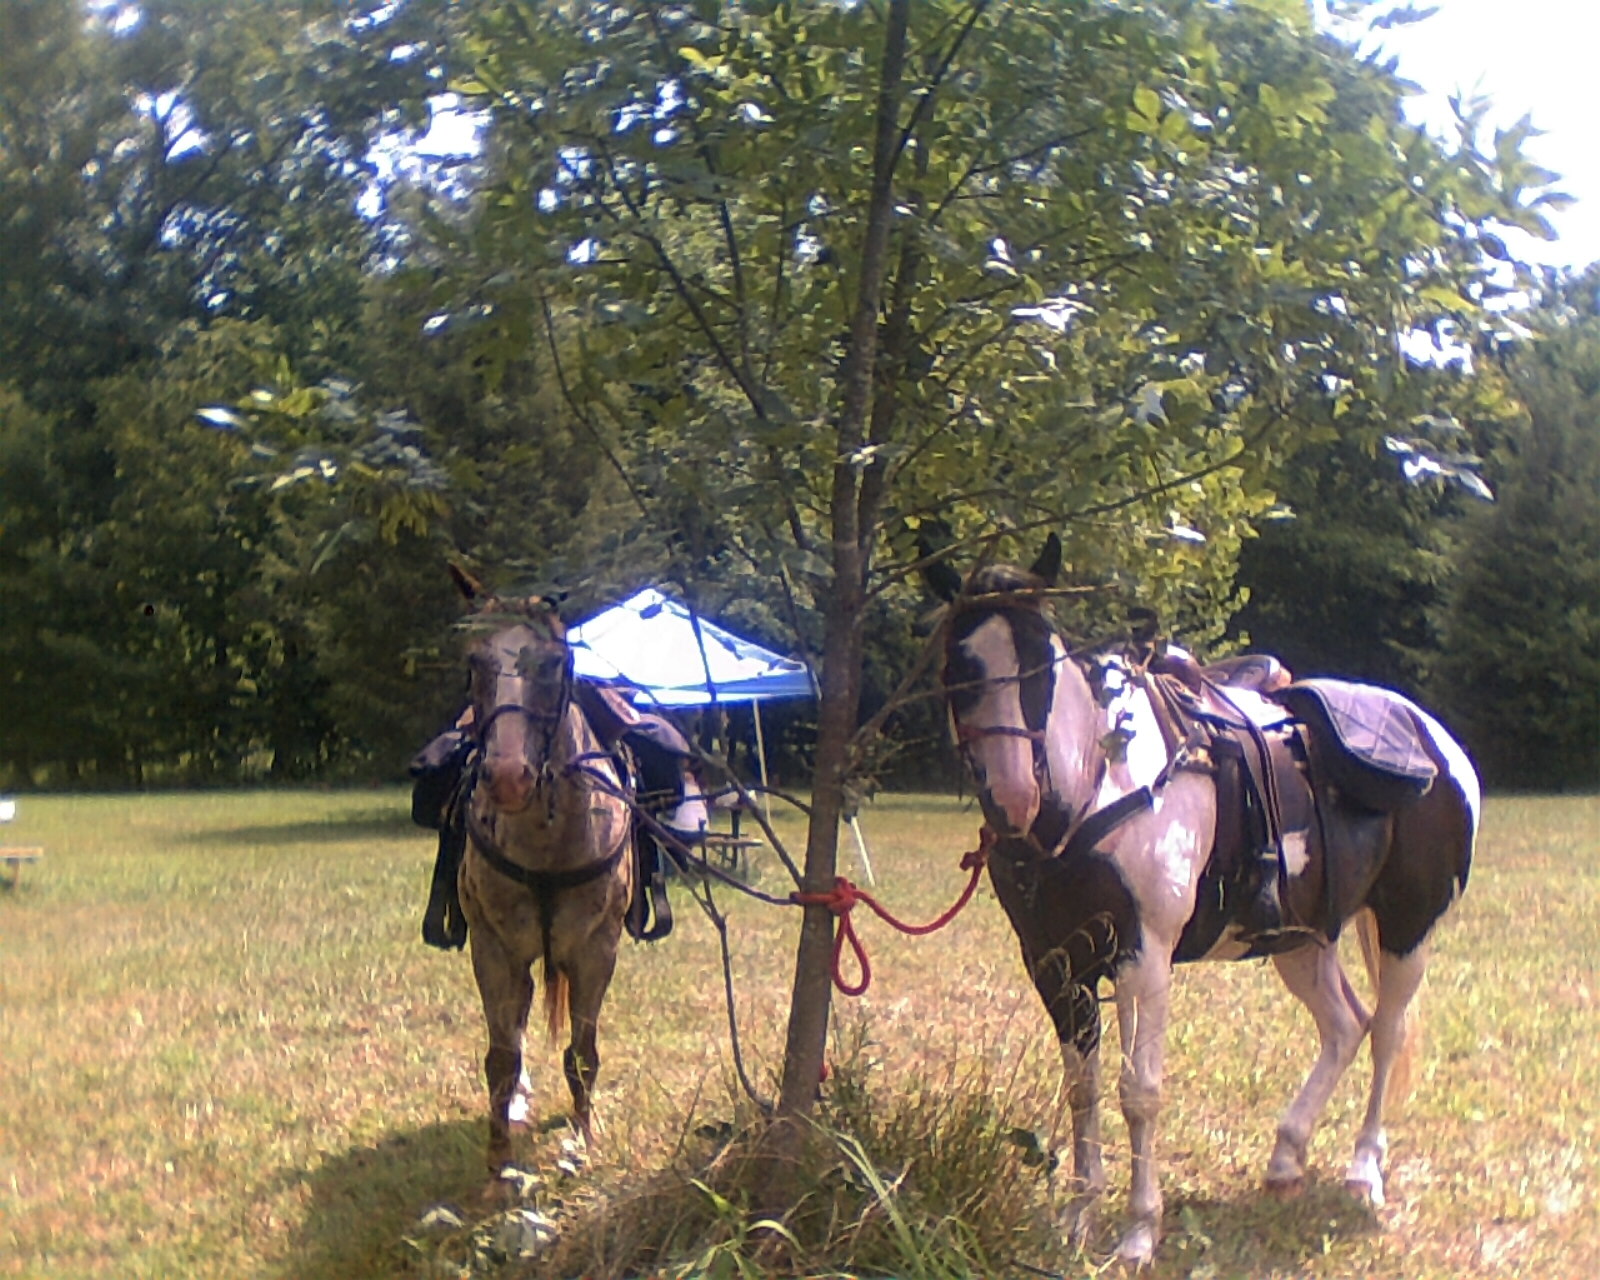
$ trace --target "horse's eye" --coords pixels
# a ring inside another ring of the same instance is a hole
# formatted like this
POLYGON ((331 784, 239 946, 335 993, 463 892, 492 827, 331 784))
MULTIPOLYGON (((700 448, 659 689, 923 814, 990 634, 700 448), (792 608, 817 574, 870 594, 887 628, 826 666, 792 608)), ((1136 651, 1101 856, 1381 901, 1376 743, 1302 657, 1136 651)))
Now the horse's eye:
POLYGON ((542 682, 548 682, 559 678, 564 668, 565 663, 562 655, 546 651, 541 652, 530 647, 523 650, 519 657, 518 666, 520 671, 524 676, 542 682))

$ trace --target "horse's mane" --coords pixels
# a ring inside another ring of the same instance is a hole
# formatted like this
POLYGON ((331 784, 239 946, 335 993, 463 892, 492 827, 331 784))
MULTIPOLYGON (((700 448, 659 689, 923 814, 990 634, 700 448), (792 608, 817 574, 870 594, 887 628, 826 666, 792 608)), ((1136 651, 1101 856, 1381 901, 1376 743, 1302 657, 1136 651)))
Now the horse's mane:
MULTIPOLYGON (((973 572, 967 581, 966 594, 979 596, 993 594, 1043 592, 1050 585, 1030 571, 1008 564, 994 564, 981 567, 973 572)), ((1022 599, 1012 603, 1042 609, 1043 595, 1030 600, 1022 599)))

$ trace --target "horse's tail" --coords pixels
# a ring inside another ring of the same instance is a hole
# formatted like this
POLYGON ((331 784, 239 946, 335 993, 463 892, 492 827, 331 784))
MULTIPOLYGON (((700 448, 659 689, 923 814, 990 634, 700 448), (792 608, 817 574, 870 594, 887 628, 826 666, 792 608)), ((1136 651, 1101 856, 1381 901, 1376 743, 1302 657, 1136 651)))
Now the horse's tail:
MULTIPOLYGON (((1385 1089, 1385 1111, 1403 1106, 1409 1099, 1414 1089, 1417 1065, 1421 1058, 1424 1036, 1422 1009, 1423 990, 1420 986, 1406 1008, 1404 1031, 1400 1048, 1395 1057, 1385 1089)), ((1355 923, 1368 975, 1375 998, 1380 986, 1380 947, 1375 914, 1369 909, 1364 909, 1357 914, 1355 923)))
POLYGON ((544 959, 544 1022, 550 1033, 550 1044, 560 1044, 561 1033, 567 1024, 567 976, 547 954, 544 959))

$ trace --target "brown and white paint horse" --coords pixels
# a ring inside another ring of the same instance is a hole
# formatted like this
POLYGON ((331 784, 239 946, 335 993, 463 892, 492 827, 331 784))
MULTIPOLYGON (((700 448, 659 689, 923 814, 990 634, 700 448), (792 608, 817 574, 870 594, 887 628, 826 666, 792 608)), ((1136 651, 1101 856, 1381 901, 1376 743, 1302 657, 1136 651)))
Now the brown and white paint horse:
MULTIPOLYGON (((1113 983, 1121 1051, 1119 1094, 1132 1148, 1130 1217, 1116 1252, 1128 1264, 1148 1264, 1159 1242, 1163 1209, 1155 1147, 1174 959, 1228 959, 1252 952, 1235 930, 1204 929, 1196 947, 1197 895, 1218 820, 1216 786, 1203 770, 1166 771, 1169 755, 1148 695, 1136 681, 1092 683, 1045 615, 1040 595, 1059 569, 1059 544, 1054 538, 1032 571, 995 566, 979 571, 957 595, 953 573, 933 585, 951 599, 944 678, 953 724, 976 782, 987 822, 998 837, 989 865, 994 888, 1019 938, 1025 963, 1060 1036, 1072 1122, 1074 1190, 1066 1225, 1077 1244, 1087 1237, 1090 1209, 1105 1185, 1100 1136, 1099 980, 1113 983), (1069 837, 1089 817, 1143 786, 1153 786, 1152 802, 1088 848, 1069 837), (1116 738, 1127 751, 1107 751, 1116 738)), ((1287 988, 1308 1007, 1320 1035, 1320 1052, 1300 1092, 1282 1118, 1265 1176, 1269 1189, 1290 1194, 1304 1185, 1308 1138, 1369 1029, 1374 1067, 1369 1100, 1346 1177, 1349 1188, 1376 1203, 1383 1201, 1384 1095, 1407 1038, 1407 1011, 1423 977, 1428 934, 1465 885, 1479 813, 1480 785, 1463 750, 1434 719, 1412 706, 1421 739, 1439 773, 1427 793, 1390 814, 1363 810, 1319 783, 1316 801, 1302 780, 1282 800, 1286 871, 1284 905, 1293 920, 1324 923, 1279 939, 1273 961, 1287 988), (1365 911, 1376 921, 1376 1006, 1369 1014, 1341 969, 1336 940, 1341 924, 1365 911)))
MULTIPOLYGON (((597 1029, 602 1004, 612 977, 631 889, 630 816, 619 771, 572 698, 573 667, 563 623, 544 600, 489 600, 480 604, 468 653, 475 760, 467 814, 468 845, 459 873, 459 897, 468 923, 471 960, 489 1032, 485 1068, 490 1103, 488 1165, 496 1173, 511 1161, 511 1125, 526 1115, 528 1086, 522 1059, 524 1035, 534 992, 533 964, 542 960, 547 1021, 553 1041, 567 1019, 572 1033, 563 1058, 575 1124, 586 1140, 592 1140, 592 1096, 599 1065, 597 1029)), ((476 585, 457 574, 458 585, 471 596, 476 585)))

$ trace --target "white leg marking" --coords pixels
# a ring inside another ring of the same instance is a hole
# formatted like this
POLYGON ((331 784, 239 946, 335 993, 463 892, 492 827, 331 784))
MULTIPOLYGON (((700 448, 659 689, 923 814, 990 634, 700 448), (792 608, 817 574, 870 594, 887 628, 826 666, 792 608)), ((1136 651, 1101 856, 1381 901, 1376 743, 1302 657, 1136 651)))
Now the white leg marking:
POLYGON ((1117 976, 1116 990, 1119 1035, 1123 1057, 1119 1079, 1120 1104, 1129 1132, 1131 1163, 1129 1207, 1131 1222, 1116 1251, 1120 1260, 1132 1266, 1145 1266, 1152 1262, 1160 1237, 1163 1206, 1155 1148, 1155 1131, 1161 1103, 1165 1043, 1171 981, 1170 944, 1163 949, 1161 939, 1147 936, 1145 954, 1117 976))
POLYGON ((1425 948, 1420 947, 1404 958, 1380 952, 1378 999, 1372 1022, 1373 1079, 1366 1115, 1357 1138, 1354 1155, 1345 1179, 1348 1189, 1380 1207, 1385 1200, 1382 1170, 1388 1142, 1383 1127, 1383 1107, 1391 1073, 1406 1041, 1407 1012, 1421 984, 1426 966, 1425 948))
POLYGON ((527 1123, 530 1110, 531 1082, 525 1066, 520 1073, 516 1088, 508 1107, 508 1123, 520 1125, 527 1123))
POLYGON ((1062 1042, 1061 1047, 1063 1059, 1065 1092, 1071 1113, 1073 1144, 1073 1181, 1064 1222, 1070 1242, 1080 1248, 1086 1245, 1092 1225, 1093 1208, 1105 1189, 1100 1109, 1100 1052, 1098 1046, 1088 1055, 1082 1055, 1073 1044, 1062 1042))

